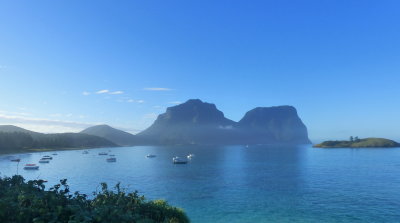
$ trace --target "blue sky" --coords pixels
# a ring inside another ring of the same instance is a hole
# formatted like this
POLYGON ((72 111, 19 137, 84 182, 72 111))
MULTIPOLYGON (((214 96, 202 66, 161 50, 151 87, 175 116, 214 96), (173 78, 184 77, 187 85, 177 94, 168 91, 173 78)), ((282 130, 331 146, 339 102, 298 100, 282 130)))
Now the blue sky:
POLYGON ((229 118, 237 121, 249 110, 258 106, 294 105, 309 130, 310 138, 315 141, 331 138, 348 138, 349 134, 362 137, 375 136, 400 139, 400 105, 397 101, 400 94, 400 26, 399 1, 228 1, 6 1, 0 0, 0 124, 14 124, 42 132, 78 131, 93 124, 105 123, 134 133, 149 126, 167 107, 194 97, 213 103, 229 118))

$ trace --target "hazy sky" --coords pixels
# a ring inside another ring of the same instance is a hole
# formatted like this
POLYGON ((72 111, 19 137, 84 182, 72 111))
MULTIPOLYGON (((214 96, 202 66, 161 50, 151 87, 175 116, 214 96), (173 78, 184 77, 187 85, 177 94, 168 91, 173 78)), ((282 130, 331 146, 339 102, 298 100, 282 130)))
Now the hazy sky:
POLYGON ((238 121, 246 111, 258 106, 293 105, 308 128, 311 139, 315 141, 328 138, 347 138, 350 134, 362 137, 375 136, 400 139, 400 12, 400 1, 352 1, 346 0, 280 1, 186 1, 87 1, 22 1, 0 0, 0 124, 14 124, 42 132, 77 131, 94 124, 104 123, 133 132, 146 128, 168 107, 191 98, 197 98, 214 103, 228 118, 238 121))

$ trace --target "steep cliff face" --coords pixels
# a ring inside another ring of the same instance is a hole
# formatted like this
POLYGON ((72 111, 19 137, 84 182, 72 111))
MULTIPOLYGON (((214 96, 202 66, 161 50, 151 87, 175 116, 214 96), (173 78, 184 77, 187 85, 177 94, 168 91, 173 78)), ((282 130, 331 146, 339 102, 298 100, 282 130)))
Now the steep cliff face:
POLYGON ((245 115, 238 123, 236 127, 240 129, 247 136, 249 141, 257 142, 257 141, 262 143, 266 141, 288 143, 309 143, 307 128, 299 117, 295 108, 291 106, 277 106, 275 107, 259 107, 249 111, 245 115))
POLYGON ((199 125, 219 125, 223 126, 235 124, 232 120, 225 118, 223 112, 219 111, 214 104, 202 102, 201 100, 197 99, 191 99, 184 103, 179 105, 167 108, 166 113, 160 115, 155 122, 154 125, 178 125, 182 124, 199 125))
POLYGON ((187 102, 167 109, 166 113, 159 115, 156 121, 147 129, 137 135, 139 137, 144 141, 149 143, 166 144, 208 144, 223 143, 229 140, 230 130, 235 123, 231 120, 225 118, 223 113, 217 109, 215 104, 205 103, 197 99, 193 99, 187 101, 187 102))
POLYGON ((192 99, 180 105, 168 108, 166 113, 159 115, 156 121, 147 129, 137 135, 144 144, 244 144, 267 143, 310 143, 307 133, 307 129, 298 116, 295 108, 290 106, 284 106, 264 108, 257 108, 250 111, 239 122, 235 122, 224 117, 224 114, 216 108, 215 104, 206 103, 196 99, 192 99))

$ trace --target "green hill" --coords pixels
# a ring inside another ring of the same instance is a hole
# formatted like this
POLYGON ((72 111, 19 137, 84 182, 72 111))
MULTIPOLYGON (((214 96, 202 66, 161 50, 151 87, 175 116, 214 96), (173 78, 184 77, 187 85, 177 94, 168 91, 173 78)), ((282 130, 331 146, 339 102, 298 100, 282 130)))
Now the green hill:
POLYGON ((338 141, 326 141, 322 143, 314 145, 313 147, 318 148, 385 148, 396 147, 400 147, 400 144, 392 140, 387 139, 383 138, 364 138, 366 139, 361 139, 353 141, 344 141, 346 140, 338 141))
POLYGON ((114 143, 108 140, 101 137, 86 134, 82 133, 68 133, 46 134, 31 131, 21 128, 14 126, 0 126, 0 153, 11 153, 31 151, 38 150, 53 150, 71 148, 85 148, 108 147, 112 147, 119 146, 114 143))
POLYGON ((107 125, 96 125, 98 126, 93 126, 86 129, 80 132, 90 135, 92 135, 104 138, 112 142, 121 146, 128 146, 137 145, 138 143, 137 137, 135 135, 113 128, 107 125))

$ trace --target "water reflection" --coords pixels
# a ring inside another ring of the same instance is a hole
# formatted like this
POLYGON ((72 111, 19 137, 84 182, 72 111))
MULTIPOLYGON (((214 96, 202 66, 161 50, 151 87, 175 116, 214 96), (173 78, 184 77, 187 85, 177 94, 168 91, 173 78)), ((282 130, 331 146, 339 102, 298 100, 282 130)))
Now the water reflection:
MULTIPOLYGON (((130 191, 137 190, 151 199, 163 198, 174 205, 183 207, 193 222, 289 222, 297 221, 310 222, 337 222, 338 218, 353 221, 354 215, 366 222, 389 222, 393 219, 400 219, 396 211, 400 205, 400 194, 398 190, 400 180, 397 176, 399 171, 400 150, 332 150, 314 149, 307 146, 197 146, 160 147, 146 146, 118 148, 104 148, 89 150, 89 154, 82 154, 82 151, 59 151, 49 164, 40 164, 39 171, 25 171, 21 168, 27 163, 37 163, 43 155, 51 155, 51 152, 17 155, 22 159, 18 170, 26 179, 36 179, 41 178, 49 181, 47 185, 54 185, 64 178, 68 179, 72 191, 78 190, 84 193, 91 194, 103 181, 113 185, 119 182, 130 191), (196 155, 187 165, 174 165, 171 158, 175 156, 186 156, 190 154, 196 155), (109 151, 116 156, 117 162, 113 163, 106 162, 107 156, 99 156, 98 152, 109 151), (158 156, 152 159, 146 158, 146 154, 154 154, 158 156), (383 217, 378 213, 385 213, 383 217)), ((0 174, 11 176, 17 172, 16 163, 10 162, 10 155, 0 156, 0 174)))

